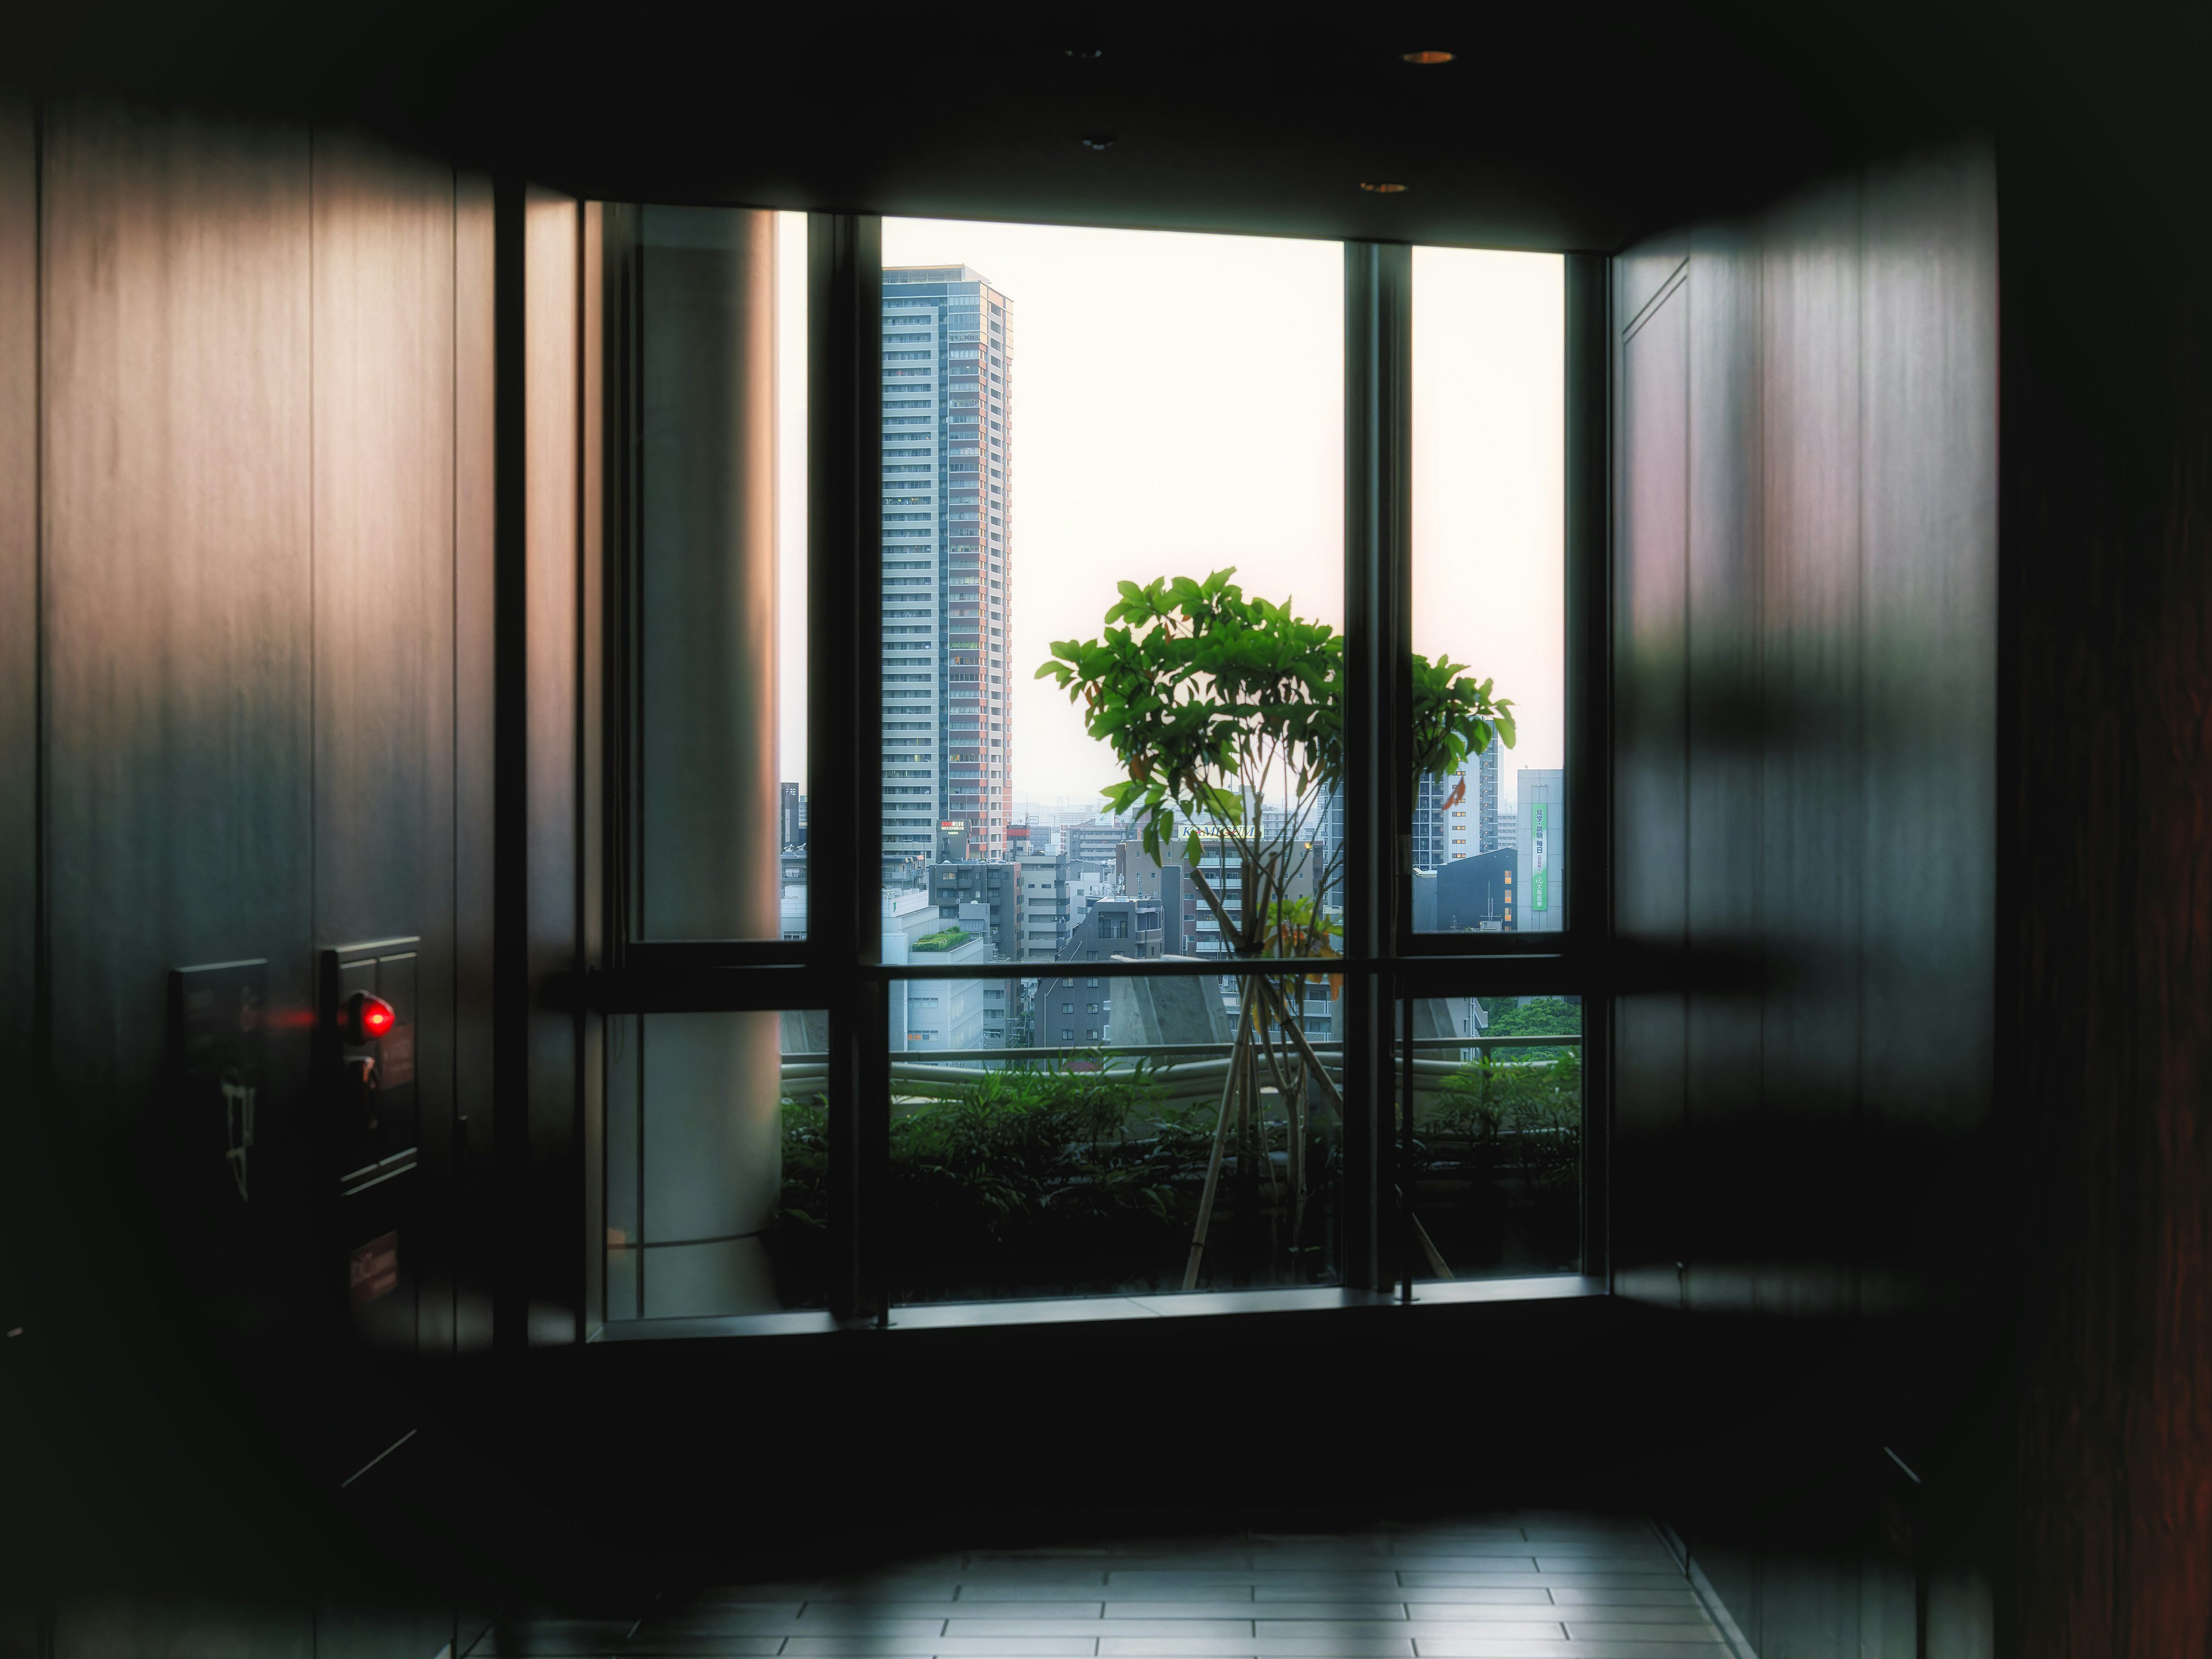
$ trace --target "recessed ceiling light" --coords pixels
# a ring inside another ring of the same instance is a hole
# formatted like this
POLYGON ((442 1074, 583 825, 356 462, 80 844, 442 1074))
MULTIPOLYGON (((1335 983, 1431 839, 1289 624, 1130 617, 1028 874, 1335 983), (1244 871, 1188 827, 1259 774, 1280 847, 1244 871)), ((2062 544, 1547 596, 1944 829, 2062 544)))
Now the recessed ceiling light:
POLYGON ((1363 191, 1384 194, 1404 193, 1409 186, 1401 182, 1363 182, 1358 185, 1363 191))
POLYGON ((1406 52, 1401 55, 1404 62, 1419 65, 1437 65, 1454 61, 1456 54, 1447 51, 1427 50, 1406 52))
POLYGON ((1111 147, 1115 142, 1115 136, 1110 134, 1085 135, 1079 141, 1085 148, 1096 151, 1103 151, 1111 147))
POLYGON ((1066 57, 1081 60, 1095 60, 1103 57, 1103 49, 1096 46, 1065 48, 1066 57))

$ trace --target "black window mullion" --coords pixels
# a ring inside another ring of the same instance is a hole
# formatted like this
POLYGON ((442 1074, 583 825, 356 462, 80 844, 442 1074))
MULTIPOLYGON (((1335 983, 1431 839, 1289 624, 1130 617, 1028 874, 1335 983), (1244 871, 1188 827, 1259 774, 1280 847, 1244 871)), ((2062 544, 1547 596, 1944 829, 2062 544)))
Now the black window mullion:
MULTIPOLYGON (((1398 940, 1404 802, 1411 783, 1401 777, 1401 713, 1409 690, 1408 627, 1405 602, 1408 567, 1411 249, 1404 246, 1347 241, 1345 247, 1346 619, 1344 918, 1346 956, 1369 963, 1393 951, 1398 940)), ((1351 1288, 1376 1290, 1389 1283, 1383 1205, 1390 1138, 1382 1117, 1393 1098, 1391 987, 1386 971, 1349 973, 1344 1002, 1346 1208, 1344 1282, 1351 1288)))
POLYGON ((864 1233, 874 1190, 869 1148, 887 1132, 887 1045, 879 989, 863 981, 862 970, 878 954, 880 826, 880 591, 878 571, 879 520, 881 223, 875 216, 809 215, 809 942, 829 988, 833 1055, 828 1081, 831 1311, 842 1318, 864 1317, 878 1310, 880 1276, 864 1233))
POLYGON ((1570 809, 1570 855, 1576 872, 1566 933, 1571 963, 1581 980, 1584 1102, 1583 1273, 1609 1278, 1609 1170, 1613 1095, 1611 1070, 1613 981, 1613 871, 1612 844, 1611 545, 1613 496, 1611 261, 1603 255, 1577 254, 1565 259, 1565 540, 1567 592, 1565 781, 1570 809))

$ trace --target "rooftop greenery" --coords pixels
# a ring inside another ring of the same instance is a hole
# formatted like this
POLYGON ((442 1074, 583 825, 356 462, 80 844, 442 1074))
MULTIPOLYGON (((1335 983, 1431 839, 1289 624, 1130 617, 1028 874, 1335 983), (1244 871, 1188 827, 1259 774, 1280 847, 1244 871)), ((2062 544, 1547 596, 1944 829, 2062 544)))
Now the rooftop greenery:
POLYGON ((915 939, 912 947, 915 951, 934 952, 950 951, 964 943, 973 936, 965 928, 952 927, 915 939))

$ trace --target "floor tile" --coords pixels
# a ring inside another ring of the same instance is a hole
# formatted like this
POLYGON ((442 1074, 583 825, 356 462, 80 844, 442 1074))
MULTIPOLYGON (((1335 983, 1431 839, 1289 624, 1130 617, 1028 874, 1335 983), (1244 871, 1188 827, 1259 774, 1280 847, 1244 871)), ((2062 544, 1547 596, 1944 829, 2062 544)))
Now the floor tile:
POLYGON ((1109 1593, 1102 1583, 1092 1581, 1081 1585, 1060 1584, 1032 1584, 1003 1582, 975 1583, 959 1585, 957 1600, 963 1602, 979 1601, 986 1602, 1043 1601, 1103 1600, 1109 1593))
POLYGON ((1568 1626, 1571 1639, 1632 1641, 1666 1644, 1720 1644, 1724 1639, 1717 1628, 1708 1620, 1699 1624, 1601 1622, 1570 1620, 1568 1626))
POLYGON ((619 1650, 624 1659, 631 1656, 686 1656, 690 1659, 757 1659, 781 1653, 786 1638, 779 1636, 758 1636, 723 1633, 674 1633, 656 1636, 642 1630, 619 1650))
POLYGON ((1252 1619, 1200 1618, 1145 1619, 1120 1618, 1109 1622, 1095 1617, 1089 1620, 1046 1619, 1018 1621, 952 1619, 947 1628, 947 1635, 993 1634, 1003 1630, 1008 1635, 1091 1636, 1233 1637, 1249 1638, 1254 1633, 1252 1619))
POLYGON ((1621 1571, 1664 1571, 1680 1576, 1681 1569, 1669 1554, 1656 1547, 1647 1551, 1623 1551, 1578 1555, 1548 1552, 1540 1546, 1535 1558, 1540 1571, 1574 1572, 1621 1571))
POLYGON ((1074 1659, 1096 1653, 1097 1643, 1093 1638, 1012 1638, 902 1636, 870 1637, 850 1634, 789 1638, 781 1651, 791 1659, 904 1659, 913 1656, 943 1656, 950 1659, 1074 1659))
POLYGON ((1395 1553, 1389 1564, 1400 1571, 1479 1571, 1504 1569, 1526 1569, 1534 1566, 1534 1547, 1523 1542, 1486 1548, 1460 1550, 1429 1549, 1395 1553))
POLYGON ((1428 1616, 1444 1617, 1455 1616, 1443 1610, 1455 1606, 1520 1606, 1548 1604, 1554 1594, 1535 1575, 1530 1575, 1530 1582, 1523 1584, 1402 1589, 1401 1592, 1409 1607, 1418 1606, 1428 1611, 1428 1616))
POLYGON ((588 1659, 589 1656, 612 1653, 621 1647, 637 1621, 634 1619, 617 1620, 528 1618, 498 1621, 470 1650, 471 1659, 588 1659))
POLYGON ((1478 1573, 1430 1573, 1407 1572, 1401 1575, 1401 1593, 1409 1599, 1431 1596, 1434 1592, 1535 1586, 1543 1587, 1549 1582, 1547 1577, 1532 1569, 1478 1573))
POLYGON ((1239 1619, 1249 1621, 1255 1616, 1255 1604, 1248 1595, 1240 1596, 1231 1593, 1218 1597, 1161 1600, 1109 1600, 1104 1603, 1105 1617, 1110 1620, 1133 1619, 1193 1619, 1212 1618, 1239 1619))
POLYGON ((1559 1605, 1556 1614, 1571 1625, 1597 1623, 1622 1624, 1709 1624, 1708 1612, 1693 1599, 1685 1604, 1641 1604, 1590 1606, 1586 1604, 1559 1605))
MULTIPOLYGON (((1098 1599, 1060 1601, 1013 1599, 1002 1601, 963 1598, 950 1605, 949 1616, 963 1619, 1024 1618, 1099 1618, 1108 1604, 1098 1599)), ((900 1608, 919 1608, 919 1604, 901 1604, 900 1608)))
POLYGON ((1613 1588, 1554 1585, 1550 1592, 1554 1601, 1563 1605, 1602 1606, 1700 1605, 1697 1596, 1684 1581, 1669 1587, 1613 1588))
POLYGON ((1099 1650, 1102 1659, 1413 1659, 1413 1647, 1409 1638, 1208 1638, 1111 1637, 1102 1638, 1099 1650))
MULTIPOLYGON (((1261 1601, 1249 1610, 1263 1620, 1401 1620, 1407 1616, 1403 1601, 1340 1600, 1323 1601, 1261 1601)), ((1540 1603, 1547 1600, 1542 1590, 1533 1591, 1534 1601, 1540 1603)))
MULTIPOLYGON (((749 1626, 746 1634, 766 1633, 771 1628, 776 1634, 792 1636, 839 1635, 854 1632, 890 1636, 927 1636, 941 1634, 953 1604, 944 1604, 943 1610, 921 1613, 889 1612, 880 1607, 854 1604, 824 1604, 795 1619, 773 1626, 749 1626)), ((648 1621, 648 1628, 661 1621, 648 1621)))
POLYGON ((1466 1622, 1387 1621, 1336 1621, 1279 1626, 1264 1620, 1259 1627, 1261 1638, 1309 1635, 1320 1638, 1389 1639, 1401 1637, 1413 1638, 1474 1634, 1492 1637, 1560 1638, 1565 1634, 1559 1619, 1530 1618, 1528 1609, 1519 1609, 1518 1617, 1466 1622))
POLYGON ((1679 1587, 1685 1582, 1679 1572, 1656 1571, 1577 1571, 1474 1573, 1431 1573, 1407 1571, 1401 1577, 1407 1589, 1479 1587, 1528 1583, 1589 1588, 1679 1587))
POLYGON ((1110 1573, 1105 1583, 1110 1595, 1141 1595, 1152 1600, 1163 1590, 1241 1585, 1248 1589, 1297 1589, 1306 1594, 1303 1600, 1341 1590, 1392 1590, 1398 1588, 1398 1576, 1385 1570, 1367 1573, 1273 1573, 1254 1567, 1246 1573, 1110 1573))
POLYGON ((1169 1583, 1164 1584, 1147 1583, 1132 1586, 1115 1580, 1099 1592, 1108 1602, 1139 1600, 1148 1601, 1226 1601, 1248 1602, 1254 1599, 1253 1575, 1247 1574, 1233 1583, 1169 1583))
MULTIPOLYGON (((1430 1603, 1408 1604, 1408 1624, 1438 1626, 1438 1633, 1448 1633, 1451 1629, 1511 1620, 1547 1619, 1555 1620, 1568 1616, 1541 1599, 1528 1602, 1430 1603)), ((1540 1599, 1542 1591, 1533 1593, 1540 1599)))

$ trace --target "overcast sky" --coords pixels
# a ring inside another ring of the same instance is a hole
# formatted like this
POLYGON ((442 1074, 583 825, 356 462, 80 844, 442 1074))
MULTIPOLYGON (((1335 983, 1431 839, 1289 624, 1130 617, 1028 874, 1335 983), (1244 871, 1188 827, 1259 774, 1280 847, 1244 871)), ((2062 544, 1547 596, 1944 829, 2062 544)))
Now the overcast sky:
MULTIPOLYGON (((1342 625, 1342 251, 1334 243, 887 218, 883 228, 885 264, 967 263, 1010 297, 1010 592, 1014 791, 1022 802, 1090 801, 1116 774, 1061 692, 1031 678, 1054 640, 1097 635, 1118 579, 1193 574, 1233 564, 1243 586, 1342 625)), ((1470 661, 1521 704, 1522 740, 1507 770, 1560 763, 1562 262, 1553 257, 1420 250, 1416 252, 1415 648, 1470 661)), ((781 215, 782 776, 804 776, 804 220, 781 215)))

